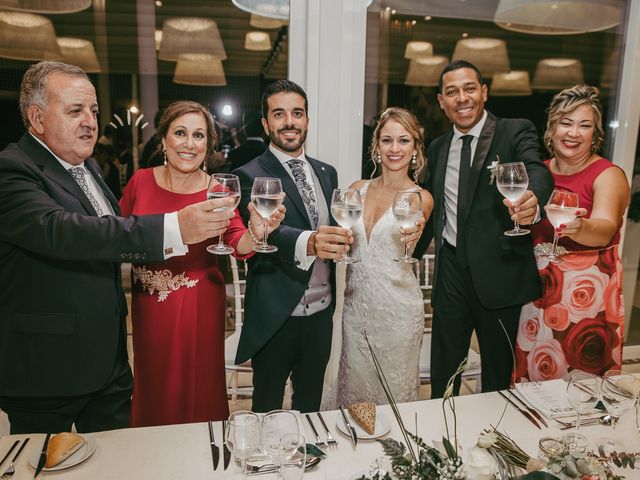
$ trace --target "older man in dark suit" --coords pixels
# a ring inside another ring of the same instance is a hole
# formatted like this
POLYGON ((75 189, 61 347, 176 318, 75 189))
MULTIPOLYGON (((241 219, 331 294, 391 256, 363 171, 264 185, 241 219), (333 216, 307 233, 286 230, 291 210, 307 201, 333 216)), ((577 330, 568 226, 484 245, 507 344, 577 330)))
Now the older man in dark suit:
POLYGON ((30 67, 23 78, 19 106, 28 133, 0 153, 0 406, 8 415, 12 433, 69 431, 74 423, 79 432, 128 427, 132 379, 126 352, 125 320, 127 308, 121 284, 120 262, 157 261, 186 252, 185 245, 199 242, 223 232, 232 213, 211 211, 222 205, 216 201, 205 201, 170 214, 120 218, 118 204, 101 177, 96 162, 89 158, 97 139, 97 103, 95 90, 84 71, 76 67, 56 62, 41 62, 30 67))
POLYGON ((332 192, 338 185, 336 170, 331 166, 305 155, 303 147, 306 138, 308 121, 306 93, 296 83, 282 79, 269 86, 263 94, 263 126, 271 141, 269 148, 260 156, 234 172, 240 178, 242 189, 241 214, 248 220, 247 204, 255 177, 276 177, 282 179, 287 215, 278 229, 271 234, 268 241, 279 248, 276 253, 254 255, 249 261, 245 302, 245 318, 237 352, 236 363, 252 360, 254 389, 252 410, 261 412, 282 408, 285 384, 290 374, 293 386, 292 408, 305 412, 319 410, 324 376, 331 348, 332 316, 335 305, 334 263, 329 260, 339 258, 349 248, 344 244, 336 243, 344 240, 350 231, 330 225, 329 211, 332 192))
MULTIPOLYGON (((453 131, 438 138, 429 145, 427 154, 430 177, 424 186, 432 193, 435 202, 433 214, 416 249, 416 254, 420 256, 434 235, 436 252, 433 298, 434 311, 431 357, 432 398, 443 396, 448 381, 467 354, 473 329, 477 332, 482 364, 482 391, 492 391, 509 387, 513 361, 512 352, 516 337, 521 305, 540 296, 540 285, 530 236, 505 236, 503 232, 512 227, 516 219, 522 224, 533 223, 549 196, 553 186, 551 175, 541 160, 537 133, 531 121, 520 119, 500 119, 483 109, 489 93, 477 67, 465 61, 456 61, 445 67, 440 78, 438 102, 453 125, 453 131), (528 189, 515 204, 504 199, 497 189, 494 179, 497 164, 509 162, 524 162, 529 178, 528 189)), ((461 381, 458 376, 455 385, 456 394, 461 381)))

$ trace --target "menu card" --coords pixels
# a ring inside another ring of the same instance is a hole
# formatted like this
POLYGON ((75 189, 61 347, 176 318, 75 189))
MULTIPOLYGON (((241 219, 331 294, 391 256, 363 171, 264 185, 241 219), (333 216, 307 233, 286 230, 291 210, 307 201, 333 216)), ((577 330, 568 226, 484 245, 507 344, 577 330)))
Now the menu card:
POLYGON ((567 396, 567 382, 561 379, 556 379, 543 382, 538 382, 516 383, 515 387, 517 392, 534 408, 540 412, 548 418, 575 415, 575 411, 568 401, 567 396))

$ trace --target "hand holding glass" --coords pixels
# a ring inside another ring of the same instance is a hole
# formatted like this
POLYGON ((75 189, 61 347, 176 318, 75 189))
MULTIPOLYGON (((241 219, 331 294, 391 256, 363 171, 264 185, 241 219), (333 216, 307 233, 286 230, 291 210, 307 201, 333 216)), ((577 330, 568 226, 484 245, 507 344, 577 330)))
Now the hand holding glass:
MULTIPOLYGON (((511 163, 498 164, 498 171, 496 179, 496 184, 499 191, 503 196, 513 203, 520 199, 527 189, 529 180, 526 168, 523 162, 515 162, 511 163)), ((514 219, 514 228, 503 233, 508 236, 516 236, 530 234, 529 230, 520 228, 518 222, 514 219)))
MULTIPOLYGON (((335 220, 342 228, 349 229, 358 221, 362 214, 363 209, 363 205, 359 190, 355 189, 343 189, 337 188, 333 190, 331 205, 331 213, 335 220)), ((359 260, 348 255, 348 252, 339 260, 335 260, 336 263, 357 263, 359 260)))
POLYGON ((254 180, 251 195, 251 199, 260 215, 263 219, 263 238, 261 242, 253 247, 253 250, 260 253, 269 253, 276 252, 278 248, 267 243, 267 220, 278 208, 282 204, 284 197, 280 179, 267 177, 256 177, 254 180))
POLYGON ((576 213, 578 206, 578 194, 564 190, 554 190, 549 199, 545 209, 548 220, 554 228, 554 235, 552 251, 547 257, 551 262, 558 263, 562 261, 557 253, 557 245, 559 238, 557 230, 562 224, 566 224, 572 222, 576 217, 576 213))
MULTIPOLYGON (((402 228, 407 228, 414 227, 422 215, 422 198, 419 192, 415 191, 405 191, 395 193, 392 209, 395 218, 400 224, 402 228)), ((405 263, 416 263, 418 260, 410 256, 408 252, 408 246, 405 237, 404 242, 404 255, 400 257, 394 258, 394 261, 405 263)))
MULTIPOLYGON (((238 206, 240 199, 240 183, 238 177, 232 174, 215 173, 211 175, 207 190, 207 197, 209 200, 219 198, 234 198, 233 205, 218 208, 213 211, 222 211, 233 210, 238 206)), ((209 253, 220 255, 226 255, 234 252, 233 247, 223 244, 223 235, 220 234, 218 244, 206 247, 209 253)))

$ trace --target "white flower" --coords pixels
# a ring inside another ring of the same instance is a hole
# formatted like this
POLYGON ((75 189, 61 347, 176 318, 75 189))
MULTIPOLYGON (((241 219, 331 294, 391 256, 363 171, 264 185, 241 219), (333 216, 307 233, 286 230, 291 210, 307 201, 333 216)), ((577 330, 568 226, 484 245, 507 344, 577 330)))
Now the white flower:
POLYGON ((485 449, 490 447, 494 445, 498 439, 496 434, 494 432, 491 432, 487 433, 481 433, 478 439, 477 445, 480 447, 485 448, 485 449))
POLYGON ((469 451, 466 459, 463 463, 464 472, 468 478, 476 480, 491 480, 498 471, 498 466, 496 461, 486 448, 476 446, 469 451))
POLYGON ((496 156, 497 160, 493 161, 492 162, 487 168, 490 172, 491 173, 489 185, 492 185, 498 173, 498 168, 500 163, 499 158, 500 157, 496 156))

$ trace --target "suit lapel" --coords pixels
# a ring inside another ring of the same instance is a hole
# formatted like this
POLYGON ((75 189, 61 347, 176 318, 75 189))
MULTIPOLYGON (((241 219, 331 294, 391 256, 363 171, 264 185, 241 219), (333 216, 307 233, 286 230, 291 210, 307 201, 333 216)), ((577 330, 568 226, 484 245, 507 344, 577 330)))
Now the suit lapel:
POLYGON ((107 199, 116 215, 120 214, 119 204, 117 200, 109 188, 104 181, 99 167, 97 163, 92 159, 87 159, 85 162, 85 166, 89 171, 107 199))
MULTIPOLYGON (((487 118, 480 134, 476 148, 474 157, 469 174, 467 186, 467 192, 468 206, 472 205, 479 178, 487 159, 488 154, 494 137, 496 125, 496 117, 488 112, 487 118)), ((470 208, 466 208, 464 215, 464 220, 466 220, 470 208)))
POLYGON ((441 148, 437 155, 437 162, 435 166, 433 188, 433 192, 434 198, 441 199, 443 200, 438 202, 439 208, 434 219, 436 223, 435 228, 436 228, 435 232, 440 236, 444 227, 445 218, 444 217, 445 213, 444 202, 444 186, 446 173, 448 162, 448 158, 453 132, 451 132, 443 139, 441 148))
POLYGON ((331 184, 330 177, 327 173, 325 167, 318 161, 314 159, 307 156, 307 159, 309 163, 320 183, 321 187, 327 206, 331 206, 331 200, 334 186, 331 184))

